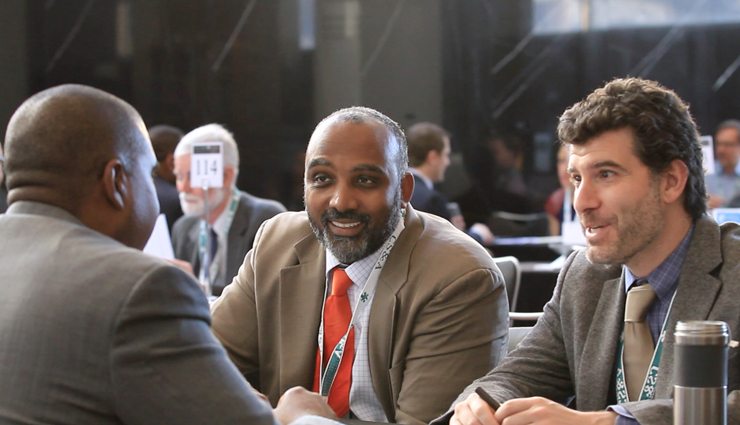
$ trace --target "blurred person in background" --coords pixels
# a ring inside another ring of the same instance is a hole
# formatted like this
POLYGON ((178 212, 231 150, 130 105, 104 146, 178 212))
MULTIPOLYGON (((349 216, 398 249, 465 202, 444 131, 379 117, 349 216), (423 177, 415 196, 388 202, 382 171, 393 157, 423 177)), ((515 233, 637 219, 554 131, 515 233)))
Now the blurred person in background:
POLYGON ((570 176, 567 170, 568 162, 568 149, 567 145, 561 144, 557 150, 556 167, 558 180, 560 187, 551 194, 546 201, 544 208, 548 215, 549 231, 552 236, 561 235, 561 226, 566 214, 570 214, 570 218, 573 219, 575 215, 575 211, 573 207, 573 186, 570 180, 570 176))
POLYGON ((176 258, 189 262, 192 266, 195 276, 201 276, 202 258, 207 254, 209 261, 208 274, 214 295, 219 295, 225 285, 229 284, 237 272, 246 254, 251 248, 258 229, 264 221, 287 209, 277 201, 257 197, 236 188, 236 183, 239 167, 239 154, 238 147, 231 132, 219 124, 208 124, 192 130, 181 139, 175 150, 175 167, 176 183, 181 205, 184 215, 175 224, 172 231, 172 241, 176 258), (191 158, 193 146, 203 142, 223 142, 223 185, 219 188, 212 188, 205 191, 200 187, 194 187, 190 181, 191 158), (206 240, 210 241, 210 247, 203 246, 206 240))
POLYGON ((715 134, 714 143, 716 162, 715 173, 706 175, 705 179, 709 196, 707 202, 708 208, 716 208, 729 206, 733 199, 740 196, 740 120, 727 120, 720 123, 715 134))
POLYGON ((450 163, 450 137, 448 132, 438 125, 427 122, 421 122, 411 126, 407 132, 408 151, 410 170, 414 177, 415 183, 411 203, 417 210, 428 212, 439 216, 450 221, 459 229, 465 232, 482 244, 487 245, 493 241, 494 237, 487 225, 480 223, 475 223, 468 230, 462 213, 459 208, 455 211, 455 204, 450 204, 445 196, 434 188, 434 184, 444 180, 446 170, 450 163))
POLYGON ((183 215, 176 186, 176 178, 174 172, 174 152, 176 147, 183 135, 183 131, 178 128, 167 125, 157 125, 152 127, 148 130, 151 141, 157 160, 157 164, 153 170, 152 175, 154 182, 160 207, 160 212, 165 214, 168 228, 171 233, 174 222, 183 215))

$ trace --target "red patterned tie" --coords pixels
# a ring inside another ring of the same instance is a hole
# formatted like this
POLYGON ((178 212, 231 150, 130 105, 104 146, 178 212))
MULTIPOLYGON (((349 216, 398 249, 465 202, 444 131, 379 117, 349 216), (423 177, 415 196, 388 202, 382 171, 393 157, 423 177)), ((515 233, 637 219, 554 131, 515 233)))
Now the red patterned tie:
MULTIPOLYGON (((327 365, 331 356, 333 349, 348 329, 352 315, 347 290, 353 283, 343 268, 338 267, 333 270, 332 279, 332 290, 330 296, 326 300, 324 308, 324 358, 323 365, 327 365)), ((340 365, 335 378, 329 392, 328 402, 338 417, 345 417, 349 410, 349 395, 351 384, 352 366, 354 358, 354 329, 352 329, 348 336, 340 365)), ((317 350, 315 376, 313 390, 319 392, 319 373, 321 366, 319 349, 317 350)))

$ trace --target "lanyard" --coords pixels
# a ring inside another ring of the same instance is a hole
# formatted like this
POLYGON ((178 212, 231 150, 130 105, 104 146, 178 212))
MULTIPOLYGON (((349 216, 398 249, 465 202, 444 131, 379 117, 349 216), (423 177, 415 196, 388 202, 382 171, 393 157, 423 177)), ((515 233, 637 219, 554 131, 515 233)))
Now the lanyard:
POLYGON ((372 298, 370 294, 374 294, 380 274, 391 251, 404 227, 404 217, 402 213, 401 218, 393 233, 384 244, 381 252, 372 270, 361 291, 361 294, 355 302, 354 308, 352 310, 352 316, 347 330, 332 351, 333 352, 325 368, 323 362, 324 355, 323 350, 324 316, 324 308, 327 297, 328 289, 328 281, 325 286, 324 299, 322 305, 321 320, 318 335, 318 344, 321 362, 322 362, 320 371, 319 380, 320 384, 319 391, 321 395, 327 396, 335 378, 344 353, 345 343, 352 328, 356 317, 368 307, 372 298))
MULTIPOLYGON (((198 240, 198 250, 200 263, 199 278, 200 282, 206 282, 211 286, 219 270, 219 262, 215 261, 216 258, 223 259, 224 253, 217 249, 214 258, 210 258, 209 241, 210 235, 208 223, 206 219, 201 219, 200 224, 200 228, 198 240)), ((239 194, 236 190, 232 190, 232 195, 230 203, 223 221, 223 228, 227 230, 225 233, 227 234, 233 220, 239 201, 239 194)))
MULTIPOLYGON (((665 336, 667 323, 677 291, 677 288, 672 297, 666 317, 662 326, 660 336, 658 339, 658 343, 654 351, 649 369, 646 375, 640 394, 639 400, 652 400, 655 396, 656 386, 660 360, 662 356, 663 344, 665 336)), ((623 363, 624 341, 624 330, 618 344, 617 351, 619 354, 619 361, 617 366, 616 379, 616 391, 618 405, 630 402, 628 394, 625 380, 623 363)))

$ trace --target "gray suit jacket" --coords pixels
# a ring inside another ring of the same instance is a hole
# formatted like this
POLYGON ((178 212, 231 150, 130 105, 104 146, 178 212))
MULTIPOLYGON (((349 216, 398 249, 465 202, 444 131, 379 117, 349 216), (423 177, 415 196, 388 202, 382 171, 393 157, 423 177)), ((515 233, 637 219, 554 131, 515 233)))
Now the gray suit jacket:
MULTIPOLYGON (((240 191, 239 204, 228 232, 226 269, 221 275, 221 283, 214 286, 215 295, 219 295, 224 285, 230 283, 244 260, 246 254, 252 246, 257 230, 264 221, 287 209, 277 201, 257 197, 240 191)), ((175 257, 189 262, 193 267, 194 274, 198 276, 200 265, 198 250, 198 240, 200 228, 200 218, 191 216, 183 216, 175 224, 172 231, 172 239, 175 257)))
MULTIPOLYGON (((442 413, 453 399, 469 382, 485 373, 498 362, 506 348, 508 321, 507 299, 500 272, 482 247, 441 218, 408 208, 406 225, 381 272, 371 308, 367 333, 370 369, 374 391, 389 420, 400 423, 425 423, 442 413)), ((212 308, 214 332, 224 345, 239 369, 274 403, 285 390, 296 385, 312 388, 318 333, 325 282, 325 249, 318 242, 311 230, 305 212, 288 212, 265 222, 233 283, 227 287, 212 308)))
POLYGON ((84 226, 66 211, 41 203, 15 202, 0 219, 0 359, 0 423, 69 425, 251 423, 274 424, 270 407, 256 397, 209 329, 208 303, 194 280, 183 272, 158 259, 129 248, 84 226))
MULTIPOLYGON (((478 385, 483 386, 498 402, 520 397, 541 396, 565 403, 575 396, 578 411, 603 410, 612 402, 617 344, 620 337, 623 322, 625 295, 621 266, 597 266, 589 263, 583 252, 577 252, 569 257, 560 274, 552 300, 545 307, 545 313, 522 343, 492 372, 470 385, 455 402, 463 401, 478 385)), ((624 405, 643 425, 672 425, 672 411, 674 340, 673 331, 678 320, 719 320, 727 322, 735 339, 740 333, 740 225, 726 224, 720 227, 710 218, 702 218, 697 222, 681 274, 673 307, 668 317, 667 333, 657 381, 655 401, 630 402, 624 405)), ((737 349, 731 349, 729 360, 729 424, 740 424, 740 356, 737 349)), ((435 423, 445 423, 450 413, 435 423)))

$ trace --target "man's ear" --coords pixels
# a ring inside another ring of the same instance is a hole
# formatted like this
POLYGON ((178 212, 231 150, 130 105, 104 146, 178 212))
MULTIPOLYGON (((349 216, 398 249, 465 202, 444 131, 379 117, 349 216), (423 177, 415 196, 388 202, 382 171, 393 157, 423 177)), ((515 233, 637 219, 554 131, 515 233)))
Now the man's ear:
POLYGON ((410 200, 413 193, 414 185, 414 177, 410 172, 406 172, 403 176, 401 182, 401 187, 402 201, 405 207, 410 200))
POLYGON ((168 170, 172 172, 174 172, 175 163, 174 160, 174 154, 169 152, 165 158, 164 163, 168 170))
POLYGON ((432 164, 439 159, 440 155, 441 157, 441 153, 433 149, 428 151, 425 160, 424 164, 432 164))
POLYGON ((111 159, 106 163, 102 179, 104 189, 106 197, 110 204, 115 208, 120 210, 124 209, 129 191, 128 183, 128 177, 125 172, 122 163, 117 159, 111 159))
POLYGON ((224 188, 229 188, 229 190, 232 185, 235 185, 235 182, 237 175, 235 168, 232 166, 225 166, 224 169, 224 175, 223 180, 224 188))
POLYGON ((662 180, 661 195, 665 203, 671 203, 681 198, 681 197, 685 191, 689 173, 687 165, 682 161, 678 159, 674 159, 662 174, 662 180))

